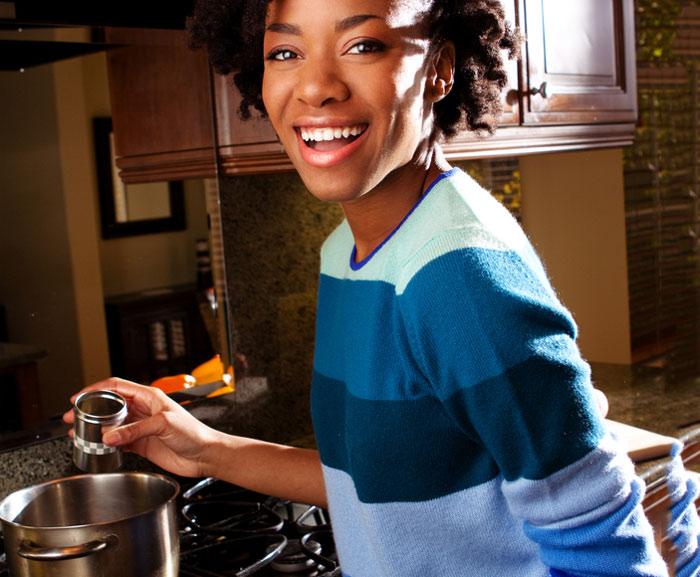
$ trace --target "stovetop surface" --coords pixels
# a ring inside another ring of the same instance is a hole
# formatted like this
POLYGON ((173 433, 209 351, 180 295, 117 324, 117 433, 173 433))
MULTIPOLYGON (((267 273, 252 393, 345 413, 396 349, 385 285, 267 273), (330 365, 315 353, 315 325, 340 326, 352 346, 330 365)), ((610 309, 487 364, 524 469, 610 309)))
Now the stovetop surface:
MULTIPOLYGON (((178 503, 180 542, 180 577, 341 577, 328 516, 327 511, 307 505, 289 502, 248 491, 214 479, 205 479, 194 482, 180 479, 182 490, 178 503)), ((10 577, 5 564, 4 543, 0 532, 0 577, 10 577)))

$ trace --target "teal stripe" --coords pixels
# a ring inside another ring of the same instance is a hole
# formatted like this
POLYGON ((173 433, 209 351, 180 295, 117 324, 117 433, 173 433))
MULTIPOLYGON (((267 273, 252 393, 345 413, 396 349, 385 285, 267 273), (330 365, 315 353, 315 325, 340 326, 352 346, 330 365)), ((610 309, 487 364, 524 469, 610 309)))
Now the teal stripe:
POLYGON ((378 281, 353 281, 336 279, 322 274, 320 280, 314 362, 315 369, 329 378, 344 382, 352 395, 363 398, 387 400, 399 400, 428 394, 417 385, 418 366, 406 355, 410 348, 401 317, 393 285, 378 281))
POLYGON ((451 252, 431 261, 414 276, 398 300, 416 359, 440 396, 446 398, 462 389, 495 377, 535 356, 549 357, 554 362, 563 356, 580 357, 574 345, 576 329, 571 317, 557 300, 545 278, 514 252, 475 248, 469 248, 451 252))
POLYGON ((406 502, 423 501, 447 495, 492 480, 498 473, 495 463, 484 451, 481 445, 456 426, 437 399, 425 397, 411 401, 371 401, 349 394, 344 384, 315 372, 312 393, 312 417, 322 462, 328 467, 344 471, 354 479, 359 499, 365 503, 406 502))
POLYGON ((522 478, 534 480, 543 479, 577 461, 597 447, 605 432, 604 423, 597 413, 588 376, 587 366, 581 361, 579 365, 534 357, 508 370, 504 375, 484 381, 476 386, 460 390, 444 401, 449 413, 457 420, 470 423, 474 431, 496 461, 505 479, 509 481, 522 478))

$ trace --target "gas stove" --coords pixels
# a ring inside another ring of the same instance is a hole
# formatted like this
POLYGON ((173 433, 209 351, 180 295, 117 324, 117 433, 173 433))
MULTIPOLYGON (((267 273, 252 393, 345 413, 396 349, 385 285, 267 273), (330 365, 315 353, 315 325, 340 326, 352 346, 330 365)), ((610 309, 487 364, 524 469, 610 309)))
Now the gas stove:
POLYGON ((327 511, 319 508, 278 499, 249 491, 208 477, 183 491, 181 496, 180 563, 180 577, 272 577, 276 576, 341 577, 327 511))
MULTIPOLYGON (((319 508, 278 499, 246 490, 212 478, 206 478, 187 487, 188 480, 179 479, 184 489, 179 498, 180 534, 180 577, 291 577, 341 577, 330 524, 327 512, 319 508)), ((4 562, 4 546, 0 532, 0 577, 10 577, 4 562)))

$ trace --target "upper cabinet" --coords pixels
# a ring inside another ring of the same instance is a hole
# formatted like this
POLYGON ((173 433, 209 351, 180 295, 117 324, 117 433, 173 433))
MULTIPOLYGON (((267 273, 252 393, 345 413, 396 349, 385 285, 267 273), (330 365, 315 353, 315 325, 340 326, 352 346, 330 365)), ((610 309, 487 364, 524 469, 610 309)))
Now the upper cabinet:
MULTIPOLYGON (((509 82, 503 93, 503 111, 494 137, 465 132, 443 145, 448 158, 459 159, 631 145, 636 119, 636 84, 634 14, 633 0, 502 0, 510 23, 519 27, 526 39, 519 61, 506 61, 509 82)), ((126 45, 109 53, 108 61, 117 161, 124 181, 132 182, 214 176, 217 170, 230 175, 283 171, 293 169, 269 122, 259 117, 243 122, 238 115, 239 95, 230 78, 210 73, 205 52, 187 49, 184 31, 148 31, 110 29, 107 41, 126 45)))
POLYGON ((107 60, 115 151, 122 179, 127 183, 172 180, 215 175, 216 164, 210 83, 210 72, 206 52, 189 50, 183 30, 170 30, 107 28, 106 41, 124 46, 107 52, 107 60))
POLYGON ((633 2, 624 0, 520 0, 521 20, 527 41, 523 72, 525 84, 523 110, 523 124, 575 124, 625 122, 636 122, 636 110, 634 28, 633 2))
POLYGON ((503 0, 510 21, 517 23, 526 40, 522 48, 521 60, 509 68, 510 83, 504 95, 509 104, 495 136, 486 137, 465 132, 443 146, 451 159, 574 150, 628 145, 632 143, 637 113, 634 13, 633 0, 503 0))

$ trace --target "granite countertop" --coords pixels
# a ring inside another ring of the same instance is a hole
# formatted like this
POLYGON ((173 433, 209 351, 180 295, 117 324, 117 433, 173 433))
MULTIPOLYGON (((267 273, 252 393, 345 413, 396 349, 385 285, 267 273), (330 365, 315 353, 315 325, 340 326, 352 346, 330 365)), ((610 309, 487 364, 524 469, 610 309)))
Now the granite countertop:
POLYGON ((38 346, 5 342, 0 342, 0 369, 3 369, 36 361, 41 359, 47 356, 47 352, 38 346))
POLYGON ((623 365, 592 363, 592 376, 594 385, 607 395, 609 403, 608 418, 665 435, 676 437, 700 428, 700 377, 675 383, 668 382, 662 370, 643 367, 634 367, 623 365))
MULTIPOLYGON (((605 393, 609 402, 608 418, 617 421, 664 435, 681 439, 683 441, 700 437, 700 378, 691 378, 678 382, 669 382, 663 370, 645 367, 597 363, 592 363, 592 376, 594 385, 605 393)), ((648 483, 666 475, 668 457, 635 463, 637 472, 648 483)), ((691 469, 700 473, 700 467, 693 465, 691 469)))
MULTIPOLYGON (((700 379, 676 384, 667 383, 661 371, 618 365, 594 363, 592 369, 594 385, 607 395, 610 407, 608 418, 673 437, 700 436, 700 416, 699 405, 700 379)), ((187 407, 195 416, 209 425, 229 433, 311 448, 315 446, 309 416, 291 406, 293 401, 286 400, 282 402, 271 394, 264 379, 245 379, 237 383, 237 393, 198 401, 187 407)), ((52 479, 80 473, 73 465, 71 441, 65 436, 65 430, 58 427, 50 440, 38 439, 32 444, 10 451, 0 452, 0 499, 18 488, 52 479)), ((637 464, 637 469, 648 481, 663 473, 664 458, 637 464)), ((148 462, 133 455, 126 455, 125 470, 156 470, 148 462)))

